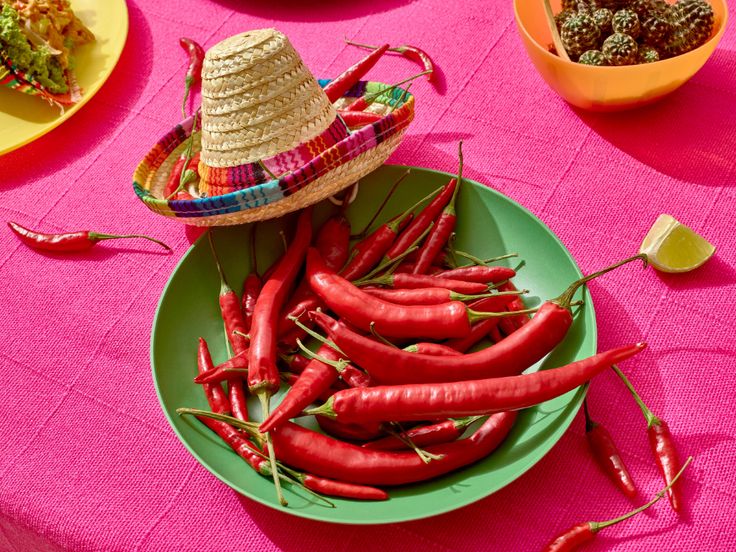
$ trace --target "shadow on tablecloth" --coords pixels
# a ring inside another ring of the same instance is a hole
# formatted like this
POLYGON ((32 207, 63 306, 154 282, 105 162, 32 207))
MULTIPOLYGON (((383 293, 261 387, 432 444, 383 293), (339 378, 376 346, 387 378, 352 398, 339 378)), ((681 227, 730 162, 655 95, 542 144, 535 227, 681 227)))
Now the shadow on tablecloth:
POLYGON ((603 139, 634 158, 662 173, 681 180, 708 186, 736 186, 736 110, 732 109, 736 101, 736 76, 732 70, 736 65, 736 52, 720 49, 711 58, 696 77, 674 93, 649 107, 612 114, 597 114, 573 108, 582 120, 603 139))
POLYGON ((300 0, 274 0, 270 1, 256 0, 214 0, 235 11, 273 20, 315 22, 353 19, 369 15, 388 11, 410 3, 415 0, 323 0, 317 3, 300 0))
POLYGON ((11 189, 58 171, 95 148, 108 137, 115 132, 130 114, 130 108, 134 106, 148 82, 152 68, 153 46, 151 31, 143 13, 134 3, 128 3, 129 19, 129 31, 125 46, 118 62, 108 80, 93 98, 71 118, 49 133, 24 147, 0 157, 0 171, 4 172, 0 185, 0 191, 11 189), (23 171, 2 171, 3 166, 14 167, 24 167, 23 171))

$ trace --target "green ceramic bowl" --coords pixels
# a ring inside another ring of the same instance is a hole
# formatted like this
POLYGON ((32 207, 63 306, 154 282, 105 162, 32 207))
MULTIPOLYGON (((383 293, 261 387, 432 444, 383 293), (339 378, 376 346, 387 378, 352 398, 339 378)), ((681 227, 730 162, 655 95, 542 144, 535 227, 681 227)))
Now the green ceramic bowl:
MULTIPOLYGON (((278 506, 271 481, 255 473, 218 438, 193 418, 181 418, 175 412, 178 407, 208 408, 201 388, 191 382, 196 373, 197 337, 206 337, 216 363, 226 359, 225 339, 217 299, 220 284, 206 238, 198 240, 186 254, 173 273, 161 297, 153 325, 151 352, 153 378, 162 407, 180 441, 207 470, 238 492, 254 500, 293 515, 334 523, 377 524, 419 519, 454 510, 488 496, 521 476, 545 455, 568 428, 584 397, 583 387, 522 412, 508 438, 491 456, 462 470, 428 482, 390 489, 390 501, 372 503, 335 499, 336 509, 328 508, 300 493, 285 490, 288 508, 278 506)), ((547 226, 517 203, 479 183, 466 180, 458 199, 457 248, 484 258, 517 251, 527 263, 515 280, 517 286, 531 290, 530 305, 558 295, 581 274, 569 252, 547 226)), ((541 364, 542 368, 559 366, 596 353, 595 311, 587 293, 566 340, 541 364)), ((250 268, 250 235, 253 225, 216 228, 213 235, 228 280, 237 291, 250 268)), ((385 165, 362 180, 358 196, 347 212, 354 229, 361 229, 405 167, 385 165)), ((386 219, 408 207, 435 188, 445 184, 451 175, 413 167, 410 175, 394 194, 384 212, 386 219)), ((283 250, 279 229, 291 233, 295 216, 257 224, 257 261, 261 270, 271 264, 283 250)), ((315 224, 327 218, 335 207, 326 202, 315 210, 315 224)), ((253 403, 251 413, 254 419, 260 419, 259 408, 253 403)), ((509 260, 509 266, 517 265, 518 259, 509 260)))

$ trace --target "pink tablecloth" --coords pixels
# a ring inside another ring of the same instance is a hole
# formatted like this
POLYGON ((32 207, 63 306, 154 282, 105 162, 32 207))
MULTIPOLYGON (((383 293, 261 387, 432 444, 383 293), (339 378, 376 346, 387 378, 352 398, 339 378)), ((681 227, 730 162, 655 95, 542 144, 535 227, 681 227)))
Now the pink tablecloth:
MULTIPOLYGON (((736 243, 733 236, 736 206, 736 34, 731 26, 715 55, 689 84, 649 110, 600 117, 572 110, 545 86, 526 58, 514 25, 510 1, 449 3, 445 0, 380 0, 325 1, 320 11, 296 1, 184 0, 129 0, 131 32, 124 54, 109 82, 84 109, 48 136, 0 159, 0 217, 49 231, 87 227, 109 232, 148 231, 173 245, 175 255, 158 255, 145 246, 102 247, 74 260, 62 260, 27 250, 6 230, 0 231, 0 364, 4 380, 0 412, 0 550, 201 550, 536 550, 559 530, 580 521, 606 519, 630 508, 588 458, 581 418, 539 464, 509 487, 467 508, 429 520, 378 527, 333 526, 286 516, 238 496, 203 469, 181 446, 162 415, 151 379, 148 355, 149 335, 156 302, 171 271, 194 237, 181 224, 152 215, 134 196, 130 184, 132 169, 154 140, 177 119, 185 59, 176 40, 189 35, 209 45, 239 31, 272 25, 287 33, 317 76, 333 76, 358 58, 358 52, 342 45, 343 35, 364 41, 417 42, 435 55, 447 86, 441 95, 422 82, 414 85, 418 117, 391 161, 454 171, 457 140, 465 139, 466 175, 500 190, 528 207, 557 233, 586 271, 633 252, 657 215, 668 211, 719 246, 717 256, 695 273, 673 277, 621 270, 592 285, 599 323, 601 348, 642 338, 651 348, 628 365, 633 379, 655 410, 669 421, 681 451, 697 457, 684 485, 689 513, 679 521, 663 502, 652 512, 604 534, 590 550, 733 550, 736 546, 736 467, 735 373, 736 243)), ((611 374, 603 374, 592 389, 592 408, 616 437, 645 497, 662 486, 644 436, 641 415, 611 374)), ((371 75, 390 83, 416 70, 409 62, 391 57, 371 75)))

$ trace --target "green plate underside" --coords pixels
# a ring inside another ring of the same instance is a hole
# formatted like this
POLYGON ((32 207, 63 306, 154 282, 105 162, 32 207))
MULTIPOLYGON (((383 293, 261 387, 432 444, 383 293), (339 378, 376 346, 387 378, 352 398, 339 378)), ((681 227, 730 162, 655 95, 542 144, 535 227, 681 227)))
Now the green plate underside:
MULTIPOLYGON (((336 523, 375 524, 413 520, 451 511, 490 495, 521 476, 549 451, 569 426, 585 396, 583 387, 522 412, 508 439, 492 455, 474 465, 429 482, 390 489, 390 501, 366 502, 332 499, 337 508, 329 509, 298 491, 285 490, 289 508, 281 508, 276 501, 272 482, 252 471, 243 461, 213 434, 193 418, 180 418, 175 411, 178 407, 208 408, 203 392, 192 380, 196 373, 197 338, 201 336, 208 341, 216 364, 226 359, 225 338, 217 300, 219 281, 207 241, 204 237, 194 244, 174 271, 162 295, 153 324, 151 351, 153 378, 162 407, 179 439, 203 466, 236 491, 256 501, 297 516, 336 523)), ((536 306, 544 299, 558 296, 580 273, 569 252, 545 224, 517 203, 485 186, 466 179, 458 198, 457 248, 485 258, 517 251, 526 264, 515 279, 516 287, 532 290, 526 304, 536 306)), ((584 306, 576 310, 574 323, 565 341, 541 364, 542 368, 559 366, 595 353, 597 339, 594 309, 586 290, 584 306)), ((250 234, 254 225, 216 228, 213 235, 229 282, 238 292, 250 266, 250 234)), ((361 229, 406 167, 385 165, 362 180, 358 196, 347 212, 354 229, 361 229)), ((410 175, 397 190, 384 211, 383 221, 402 211, 434 189, 447 183, 449 174, 412 167, 410 175)), ((284 251, 279 229, 291 236, 295 221, 295 215, 280 220, 257 223, 257 258, 261 272, 284 251)), ((315 226, 334 212, 335 207, 326 201, 315 210, 315 226)), ((257 404, 249 404, 253 419, 261 419, 257 404)), ((508 266, 518 265, 518 259, 509 259, 508 266)))

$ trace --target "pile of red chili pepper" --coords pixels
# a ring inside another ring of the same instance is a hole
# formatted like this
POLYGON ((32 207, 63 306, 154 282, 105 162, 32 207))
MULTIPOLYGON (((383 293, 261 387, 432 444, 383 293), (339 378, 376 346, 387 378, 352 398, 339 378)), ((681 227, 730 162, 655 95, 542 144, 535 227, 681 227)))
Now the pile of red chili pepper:
MULTIPOLYGON (((317 229, 312 228, 312 208, 299 212, 296 230, 282 257, 261 276, 255 269, 245 280, 241 298, 227 283, 212 245, 221 278, 219 302, 233 357, 215 367, 204 340, 200 341, 197 383, 203 386, 211 411, 182 408, 179 413, 194 415, 220 436, 257 472, 273 477, 277 485, 284 481, 321 494, 368 500, 388 499, 385 488, 437 477, 489 456, 511 431, 517 411, 564 394, 644 349, 644 343, 625 345, 564 366, 523 374, 565 338, 573 322, 574 295, 586 282, 620 266, 643 258, 636 255, 574 282, 557 297, 544 302, 538 309, 527 309, 513 283, 515 270, 455 249, 452 240, 457 217, 456 202, 463 187, 461 150, 459 175, 414 206, 353 239, 344 206, 317 229), (249 421, 246 395, 260 398, 266 417, 258 422, 249 421), (316 432, 291 421, 305 415, 314 415, 322 431, 316 432), (281 386, 289 386, 283 400, 271 411, 270 399, 281 386), (457 265, 458 258, 475 260, 471 264, 457 265), (308 339, 316 352, 304 346, 308 339)), ((602 466, 608 461, 598 450, 611 445, 590 420, 591 443, 602 466)), ((629 476, 620 487, 628 496, 635 492, 629 476)), ((668 484, 680 468, 674 464, 668 484)), ((608 460, 617 470, 623 463, 608 460)), ((280 503, 287 503, 278 489, 280 503)))

